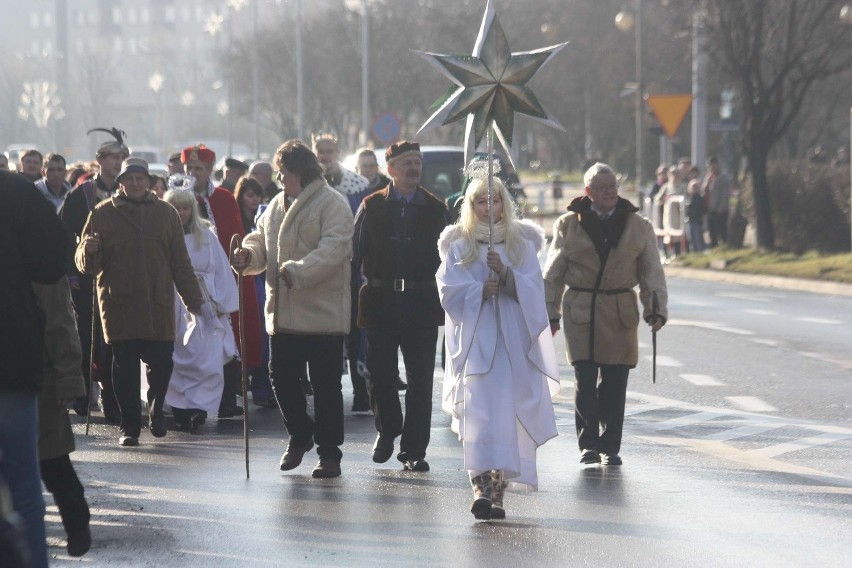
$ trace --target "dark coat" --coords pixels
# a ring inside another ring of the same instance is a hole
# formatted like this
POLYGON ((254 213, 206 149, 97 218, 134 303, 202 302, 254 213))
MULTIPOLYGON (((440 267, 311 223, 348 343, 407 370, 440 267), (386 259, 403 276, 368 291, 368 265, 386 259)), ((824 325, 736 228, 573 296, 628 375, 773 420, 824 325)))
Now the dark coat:
POLYGON ((39 193, 34 184, 17 174, 0 171, 0 261, 3 273, 0 283, 0 345, 0 392, 37 392, 41 386, 44 331, 44 313, 38 308, 32 283, 55 283, 64 274, 69 248, 68 236, 52 205, 39 193))
POLYGON ((80 242, 76 251, 75 261, 81 272, 97 275, 98 299, 106 343, 133 339, 174 341, 176 326, 174 304, 175 286, 188 310, 198 313, 202 303, 202 296, 185 244, 183 228, 176 210, 149 191, 141 203, 132 203, 117 195, 98 204, 92 212, 84 230, 85 235, 98 232, 102 240, 101 250, 94 254, 85 252, 85 241, 80 242))
POLYGON ((73 452, 75 448, 73 431, 65 407, 57 404, 58 400, 72 400, 86 395, 81 368, 82 352, 74 314, 71 304, 70 290, 67 278, 61 278, 56 284, 50 285, 37 284, 33 286, 40 307, 46 314, 43 388, 39 396, 38 410, 39 426, 39 460, 56 458, 73 452))
POLYGON ((389 199, 389 186, 368 196, 364 200, 356 222, 355 246, 356 262, 362 269, 367 281, 359 292, 358 327, 393 326, 399 321, 399 314, 393 312, 399 307, 395 295, 404 294, 405 301, 411 306, 409 325, 416 327, 441 326, 444 322, 444 312, 441 306, 435 279, 436 272, 441 263, 437 244, 441 233, 447 224, 447 208, 441 200, 420 186, 417 191, 422 192, 423 202, 416 206, 416 216, 410 242, 405 249, 404 273, 399 273, 391 242, 391 235, 394 215, 399 215, 400 200, 389 199), (391 281, 397 277, 418 283, 418 287, 400 293, 388 288, 370 285, 370 280, 391 281), (421 287, 430 281, 434 286, 421 287))

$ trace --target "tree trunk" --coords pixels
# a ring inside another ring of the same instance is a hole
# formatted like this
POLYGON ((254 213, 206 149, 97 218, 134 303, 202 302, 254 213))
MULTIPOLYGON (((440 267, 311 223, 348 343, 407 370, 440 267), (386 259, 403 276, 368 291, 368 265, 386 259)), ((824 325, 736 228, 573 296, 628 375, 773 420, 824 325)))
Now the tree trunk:
POLYGON ((749 159, 752 178, 754 204, 756 221, 757 243, 758 247, 770 250, 774 249, 774 231, 771 207, 771 195, 767 177, 767 160, 768 150, 761 140, 753 140, 749 150, 749 159))

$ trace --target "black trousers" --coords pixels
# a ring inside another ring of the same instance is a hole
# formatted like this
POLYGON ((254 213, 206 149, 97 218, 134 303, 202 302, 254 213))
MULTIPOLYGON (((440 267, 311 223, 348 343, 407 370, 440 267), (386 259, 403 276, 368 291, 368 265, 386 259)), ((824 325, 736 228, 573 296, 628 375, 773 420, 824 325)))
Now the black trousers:
POLYGON ((52 494, 67 535, 75 535, 88 527, 90 519, 90 511, 84 495, 84 489, 75 471, 68 454, 59 457, 40 461, 40 467, 41 477, 47 490, 52 494))
MULTIPOLYGON (((91 372, 91 346, 93 339, 96 343, 95 353, 96 363, 104 369, 104 374, 111 368, 112 348, 103 342, 103 334, 99 314, 95 323, 95 338, 92 337, 92 328, 93 306, 92 288, 93 284, 91 277, 84 276, 79 279, 80 289, 71 289, 71 294, 82 351, 82 357, 81 366, 87 391, 91 372)), ((118 406, 109 376, 96 376, 91 378, 101 385, 101 399, 105 412, 118 414, 118 406)), ((87 392, 88 397, 92 394, 87 392)))
POLYGON ((349 371, 353 392, 353 402, 357 403, 362 401, 366 403, 368 396, 365 379, 358 369, 358 354, 361 337, 363 331, 353 323, 348 339, 348 363, 349 371))
POLYGON ((710 246, 714 247, 720 244, 725 244, 727 241, 727 234, 728 214, 727 210, 722 212, 708 212, 708 226, 710 238, 710 246))
POLYGON ((575 422, 580 450, 590 449, 609 454, 618 454, 621 446, 625 404, 629 367, 625 365, 601 365, 587 361, 578 361, 574 363, 575 381, 575 422))
POLYGON ((343 335, 308 335, 277 333, 270 337, 271 352, 270 365, 273 391, 282 413, 283 420, 292 442, 301 446, 315 440, 318 457, 340 460, 342 456, 340 448, 344 440, 343 419, 342 375, 343 335), (307 414, 307 400, 300 384, 300 377, 304 375, 306 363, 309 368, 310 381, 314 392, 314 420, 307 414))
POLYGON ((419 327, 397 328, 374 327, 367 329, 367 367, 370 375, 367 385, 377 431, 384 436, 395 438, 401 434, 400 449, 397 459, 401 461, 424 459, 430 438, 433 382, 438 332, 438 327, 419 327), (405 417, 403 417, 397 386, 398 368, 398 352, 401 348, 408 381, 408 387, 405 394, 405 417))
POLYGON ((113 342, 113 384, 115 393, 121 412, 120 430, 122 435, 138 437, 141 430, 140 371, 140 360, 146 364, 148 385, 147 400, 152 415, 158 415, 162 413, 169 382, 173 367, 173 341, 137 340, 128 340, 113 342))

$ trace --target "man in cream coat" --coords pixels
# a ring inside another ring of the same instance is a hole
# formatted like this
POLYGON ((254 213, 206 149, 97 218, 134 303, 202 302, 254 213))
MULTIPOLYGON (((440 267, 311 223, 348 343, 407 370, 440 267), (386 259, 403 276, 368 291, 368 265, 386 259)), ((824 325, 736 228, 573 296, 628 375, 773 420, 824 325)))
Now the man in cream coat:
POLYGON ((352 251, 353 215, 345 198, 326 183, 316 156, 299 140, 288 140, 276 151, 275 162, 284 191, 275 197, 258 223, 257 231, 246 236, 241 247, 233 255, 232 266, 248 275, 266 273, 266 327, 271 343, 270 365, 273 389, 290 436, 288 447, 280 462, 280 469, 284 471, 296 468, 316 441, 319 461, 312 473, 313 477, 339 477, 342 453, 339 447, 343 442, 343 406, 341 382, 343 363, 343 339, 350 331, 350 263, 352 251), (314 391, 315 421, 308 416, 306 400, 299 382, 307 363, 310 369, 310 378, 314 391))

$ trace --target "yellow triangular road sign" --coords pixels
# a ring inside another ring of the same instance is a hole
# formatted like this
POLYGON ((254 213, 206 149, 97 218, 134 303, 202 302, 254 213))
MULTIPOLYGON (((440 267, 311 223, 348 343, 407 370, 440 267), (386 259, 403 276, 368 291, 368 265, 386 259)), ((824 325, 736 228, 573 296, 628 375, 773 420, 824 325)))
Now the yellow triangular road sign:
POLYGON ((648 95, 647 101, 668 137, 673 139, 691 105, 692 99, 692 95, 688 94, 674 94, 670 95, 648 95))

